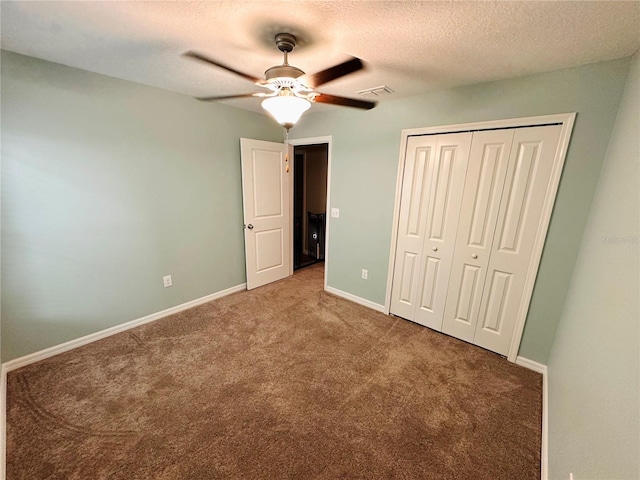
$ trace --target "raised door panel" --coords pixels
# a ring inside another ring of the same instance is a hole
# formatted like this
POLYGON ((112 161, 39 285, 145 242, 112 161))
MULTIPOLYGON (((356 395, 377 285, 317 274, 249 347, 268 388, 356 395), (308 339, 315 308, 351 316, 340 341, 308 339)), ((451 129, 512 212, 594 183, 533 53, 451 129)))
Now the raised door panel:
POLYGON ((433 167, 430 171, 431 179, 426 212, 425 239, 423 246, 418 281, 418 303, 414 319, 418 323, 437 330, 441 330, 448 285, 466 174, 472 137, 471 133, 439 135, 433 167))
POLYGON ((418 295, 418 276, 422 255, 429 199, 430 183, 433 177, 437 139, 436 135, 435 136, 411 137, 408 140, 401 195, 400 213, 398 227, 398 235, 391 301, 390 312, 413 321, 418 295))
POLYGON ((514 133, 514 129, 475 132, 473 136, 459 222, 451 275, 443 322, 443 332, 469 342, 473 341, 496 226, 514 133))
POLYGON ((262 230, 255 233, 255 245, 256 267, 256 273, 261 274, 275 268, 282 267, 284 262, 284 233, 282 228, 274 228, 276 229, 262 230))
POLYGON ((281 173, 283 159, 280 151, 255 148, 251 154, 251 174, 250 181, 253 191, 253 207, 254 219, 266 219, 276 217, 282 217, 283 213, 283 181, 281 173))
POLYGON ((561 125, 516 129, 508 169, 506 175, 488 268, 487 279, 474 335, 475 344, 504 355, 508 354, 519 309, 527 307, 528 299, 524 299, 524 287, 526 276, 531 264, 535 238, 540 226, 540 219, 544 205, 556 155, 561 125))

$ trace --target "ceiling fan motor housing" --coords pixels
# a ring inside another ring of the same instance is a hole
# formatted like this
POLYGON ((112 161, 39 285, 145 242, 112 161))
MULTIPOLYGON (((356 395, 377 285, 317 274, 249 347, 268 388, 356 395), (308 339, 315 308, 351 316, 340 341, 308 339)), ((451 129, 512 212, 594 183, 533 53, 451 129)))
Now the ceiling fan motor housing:
POLYGON ((290 65, 278 65, 272 67, 265 71, 265 79, 268 81, 278 78, 289 78, 294 79, 299 77, 305 74, 305 72, 298 68, 290 65))
POLYGON ((294 35, 287 33, 278 33, 275 37, 275 42, 279 50, 283 52, 285 56, 283 64, 281 65, 274 66, 265 71, 265 79, 272 84, 291 83, 291 85, 279 85, 282 86, 293 86, 293 82, 287 82, 288 79, 293 80, 305 74, 305 72, 298 68, 288 64, 287 59, 287 54, 291 52, 296 45, 296 39, 294 35))

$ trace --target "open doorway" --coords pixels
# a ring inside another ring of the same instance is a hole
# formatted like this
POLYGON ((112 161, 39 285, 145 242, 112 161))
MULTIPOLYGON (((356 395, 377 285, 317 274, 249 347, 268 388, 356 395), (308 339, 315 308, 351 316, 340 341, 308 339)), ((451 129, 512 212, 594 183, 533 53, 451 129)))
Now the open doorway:
POLYGON ((321 262, 325 261, 326 227, 327 183, 328 173, 328 143, 307 145, 298 145, 294 146, 293 213, 293 271, 321 262))

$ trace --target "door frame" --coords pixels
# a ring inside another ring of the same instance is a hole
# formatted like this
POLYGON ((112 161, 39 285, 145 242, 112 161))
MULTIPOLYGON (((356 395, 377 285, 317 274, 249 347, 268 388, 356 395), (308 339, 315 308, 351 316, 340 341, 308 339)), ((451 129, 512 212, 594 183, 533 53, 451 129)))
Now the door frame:
POLYGON ((401 133, 401 143, 399 156, 389 261, 384 311, 386 315, 390 313, 391 293, 398 235, 398 228, 402 185, 408 138, 412 136, 430 135, 494 129, 513 128, 557 124, 561 125, 560 139, 556 151, 550 183, 547 189, 546 195, 532 254, 525 281, 523 298, 516 319, 515 327, 507 358, 511 363, 516 361, 534 286, 550 221, 576 115, 575 113, 569 113, 517 118, 429 127, 408 129, 403 129, 401 133))
MULTIPOLYGON (((321 136, 304 138, 288 139, 288 145, 292 147, 307 145, 327 144, 327 179, 326 212, 325 246, 324 253, 324 282, 323 287, 326 291, 327 286, 329 267, 329 249, 330 227, 329 217, 330 209, 331 162, 332 152, 332 135, 327 136, 321 136)), ((290 205, 290 218, 293 223, 293 173, 290 177, 290 194, 291 198, 290 205)), ((291 250, 290 248, 291 262, 290 275, 293 274, 293 228, 291 228, 291 250)), ((291 162, 292 174, 294 166, 295 162, 291 162)), ((292 148, 291 153, 291 158, 293 158, 294 149, 292 148)))

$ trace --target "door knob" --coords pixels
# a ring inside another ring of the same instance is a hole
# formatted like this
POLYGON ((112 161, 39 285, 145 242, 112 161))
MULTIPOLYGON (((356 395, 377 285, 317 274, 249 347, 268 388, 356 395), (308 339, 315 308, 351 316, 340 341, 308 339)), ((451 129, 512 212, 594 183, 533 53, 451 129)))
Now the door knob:
POLYGON ((478 255, 477 254, 473 254, 471 255, 473 259, 477 259, 478 257, 478 255))
POLYGON ((255 227, 251 224, 248 224, 247 227, 247 228, 251 230, 255 227))
POLYGON ((432 246, 432 250, 434 251, 438 251, 438 248, 434 246, 433 248, 432 246))

